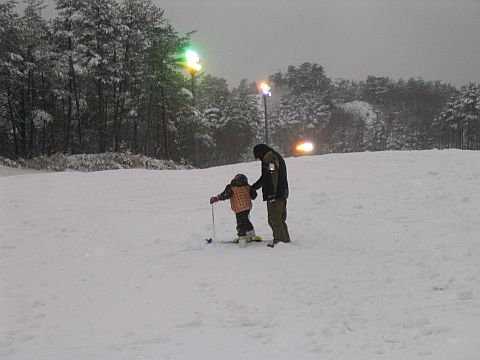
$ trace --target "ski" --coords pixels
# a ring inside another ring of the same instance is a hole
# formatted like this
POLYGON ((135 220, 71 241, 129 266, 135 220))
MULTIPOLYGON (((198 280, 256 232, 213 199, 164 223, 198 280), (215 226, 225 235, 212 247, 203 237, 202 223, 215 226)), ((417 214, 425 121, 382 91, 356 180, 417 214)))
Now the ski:
MULTIPOLYGON (((220 243, 231 244, 238 244, 238 241, 232 240, 220 240, 220 243)), ((267 240, 266 240, 260 239, 262 240, 257 240, 247 241, 247 244, 256 243, 267 242, 267 240)))
MULTIPOLYGON (((215 243, 232 244, 237 244, 238 246, 239 242, 236 240, 215 240, 214 242, 212 238, 207 238, 209 239, 205 239, 206 243, 209 244, 215 243)), ((247 241, 247 244, 256 243, 262 243, 271 242, 271 240, 266 240, 259 237, 258 236, 256 240, 253 240, 247 241)))

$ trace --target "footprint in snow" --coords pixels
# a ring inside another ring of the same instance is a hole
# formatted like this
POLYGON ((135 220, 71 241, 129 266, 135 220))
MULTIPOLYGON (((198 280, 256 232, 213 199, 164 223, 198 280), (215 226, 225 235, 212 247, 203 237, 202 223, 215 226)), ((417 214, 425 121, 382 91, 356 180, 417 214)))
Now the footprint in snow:
POLYGON ((461 291, 457 293, 457 300, 459 300, 464 301, 473 299, 474 295, 473 296, 473 291, 469 290, 465 291, 461 291))

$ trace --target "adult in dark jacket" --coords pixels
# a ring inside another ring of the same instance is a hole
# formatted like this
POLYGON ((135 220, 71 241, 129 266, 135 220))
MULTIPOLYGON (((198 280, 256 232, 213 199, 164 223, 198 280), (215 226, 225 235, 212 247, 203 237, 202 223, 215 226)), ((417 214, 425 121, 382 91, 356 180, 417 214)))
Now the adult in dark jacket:
POLYGON ((284 159, 280 154, 265 144, 259 144, 254 147, 253 152, 256 159, 261 161, 261 177, 251 186, 256 190, 262 187, 263 200, 267 202, 268 221, 273 233, 273 243, 268 246, 273 246, 279 242, 289 243, 290 239, 288 229, 286 222, 287 214, 286 206, 289 193, 287 175, 287 171, 284 159))

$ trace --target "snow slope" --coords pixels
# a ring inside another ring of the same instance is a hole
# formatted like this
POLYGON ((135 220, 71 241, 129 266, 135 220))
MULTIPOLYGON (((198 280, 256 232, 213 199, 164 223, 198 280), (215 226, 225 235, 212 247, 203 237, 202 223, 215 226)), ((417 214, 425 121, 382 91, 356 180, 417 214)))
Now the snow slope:
POLYGON ((11 176, 29 174, 36 173, 40 173, 40 171, 31 169, 19 168, 9 167, 2 165, 0 165, 0 177, 11 176))
MULTIPOLYGON (((264 243, 249 244, 245 250, 217 240, 234 238, 235 219, 226 201, 215 205, 216 243, 206 244, 203 239, 212 235, 210 196, 219 193, 236 173, 242 172, 255 181, 261 169, 257 162, 200 170, 169 171, 123 170, 89 173, 44 173, 0 177, 0 359, 40 359, 98 360, 164 359, 395 359, 476 360, 480 358, 478 335, 480 324, 480 152, 440 151, 339 154, 287 159, 291 191, 288 222, 293 242, 268 249, 264 243)), ((256 199, 251 217, 258 233, 269 238, 265 204, 256 199)))

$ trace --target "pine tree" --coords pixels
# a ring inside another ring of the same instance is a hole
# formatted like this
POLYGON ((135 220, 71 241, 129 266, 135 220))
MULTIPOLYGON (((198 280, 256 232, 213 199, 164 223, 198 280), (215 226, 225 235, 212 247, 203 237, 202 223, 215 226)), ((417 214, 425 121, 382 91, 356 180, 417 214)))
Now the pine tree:
POLYGON ((2 132, 2 137, 13 141, 13 152, 10 146, 2 146, 1 150, 5 153, 14 155, 15 157, 24 156, 26 152, 27 141, 26 136, 26 125, 21 115, 21 104, 19 100, 24 80, 23 63, 20 46, 22 39, 20 20, 18 16, 15 12, 15 1, 8 1, 4 4, 0 4, 0 128, 2 132))
POLYGON ((74 152, 75 147, 72 132, 72 126, 77 125, 77 143, 81 149, 83 141, 81 131, 79 88, 77 73, 84 71, 81 67, 82 60, 78 51, 78 45, 80 33, 78 24, 79 14, 82 7, 85 3, 85 0, 56 0, 56 8, 58 14, 54 21, 54 39, 59 55, 59 78, 63 83, 63 95, 61 100, 66 102, 66 115, 64 108, 62 112, 65 117, 64 124, 64 153, 69 153, 74 152))
POLYGON ((217 152, 224 155, 221 163, 229 163, 240 162, 245 159, 251 159, 251 148, 256 143, 262 118, 258 105, 258 95, 252 93, 246 89, 237 88, 232 94, 224 112, 224 126, 216 129, 217 152))
POLYGON ((325 95, 321 95, 311 92, 305 92, 299 95, 291 94, 283 98, 280 103, 280 105, 275 112, 272 117, 274 141, 285 154, 292 154, 294 144, 301 139, 309 139, 319 143, 325 144, 322 132, 327 126, 331 116, 331 107, 325 95))
POLYGON ((175 131, 175 123, 174 119, 178 119, 177 114, 183 111, 178 108, 187 105, 181 101, 178 101, 179 94, 181 94, 185 79, 182 74, 183 62, 183 54, 188 45, 192 33, 188 33, 182 36, 177 33, 173 27, 166 19, 158 22, 159 16, 154 16, 157 20, 149 32, 151 46, 147 49, 147 63, 150 69, 149 72, 153 75, 150 80, 152 83, 151 89, 153 92, 152 96, 155 100, 156 114, 156 119, 155 143, 157 150, 157 154, 169 159, 172 157, 172 130, 175 131))
MULTIPOLYGON (((85 101, 91 112, 95 114, 94 123, 97 129, 97 136, 98 150, 104 152, 113 141, 113 150, 118 152, 118 127, 114 125, 111 132, 109 132, 110 119, 115 116, 108 111, 115 108, 115 91, 118 81, 115 75, 118 70, 118 65, 116 55, 119 39, 119 31, 120 25, 118 21, 119 13, 119 8, 115 0, 84 0, 84 3, 79 10, 76 19, 76 26, 78 30, 78 50, 82 68, 84 72, 83 77, 87 80, 84 86, 86 92, 91 95, 85 101), (108 134, 112 134, 111 139, 108 134)), ((85 130, 88 139, 95 138, 94 133, 86 130, 92 125, 91 124, 85 130)), ((83 116, 84 111, 82 107, 79 122, 84 117, 87 122, 91 122, 88 115, 83 116)), ((81 121, 78 129, 83 130, 81 121)), ((83 131, 78 131, 80 137, 83 131)), ((84 146, 81 141, 82 151, 84 146)))
POLYGON ((25 120, 28 120, 28 132, 29 136, 28 145, 28 156, 33 157, 38 153, 34 147, 39 141, 35 138, 39 136, 39 131, 41 128, 41 152, 44 153, 45 149, 46 124, 51 122, 52 116, 47 110, 45 87, 46 77, 51 75, 49 67, 51 48, 49 44, 50 36, 49 30, 46 22, 42 17, 42 11, 46 6, 43 0, 27 0, 24 15, 21 20, 23 39, 21 50, 23 54, 25 69, 25 82, 26 95, 23 99, 25 115, 25 120))
POLYGON ((470 83, 461 88, 460 93, 452 98, 445 106, 442 112, 435 120, 433 125, 437 132, 441 145, 448 147, 454 147, 462 149, 472 149, 476 150, 480 149, 480 87, 478 84, 470 83))

